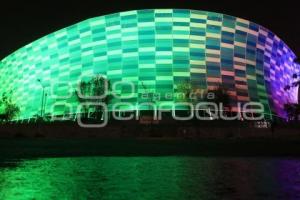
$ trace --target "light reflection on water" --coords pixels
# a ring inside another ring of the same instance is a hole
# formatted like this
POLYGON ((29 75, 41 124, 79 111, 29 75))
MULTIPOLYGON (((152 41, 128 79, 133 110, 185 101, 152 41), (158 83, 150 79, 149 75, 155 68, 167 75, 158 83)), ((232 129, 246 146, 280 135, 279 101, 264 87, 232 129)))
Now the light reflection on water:
POLYGON ((241 199, 300 199, 300 160, 294 159, 248 158, 216 158, 210 157, 167 156, 163 157, 85 157, 63 158, 46 158, 35 160, 25 160, 18 162, 16 166, 0 167, 0 199, 7 200, 38 199, 144 199, 241 199))

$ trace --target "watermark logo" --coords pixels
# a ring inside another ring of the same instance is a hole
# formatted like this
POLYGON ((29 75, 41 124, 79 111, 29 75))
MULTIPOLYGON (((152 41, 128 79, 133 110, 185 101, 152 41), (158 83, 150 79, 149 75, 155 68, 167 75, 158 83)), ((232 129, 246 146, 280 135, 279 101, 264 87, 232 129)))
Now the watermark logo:
MULTIPOLYGON (((86 128, 98 128, 105 127, 108 123, 108 118, 121 121, 135 120, 139 120, 141 116, 141 111, 146 110, 151 111, 153 120, 163 120, 163 113, 170 113, 172 118, 179 121, 186 121, 194 119, 201 120, 223 120, 227 121, 232 120, 260 120, 264 119, 264 105, 258 102, 236 103, 234 112, 231 112, 228 105, 225 106, 222 101, 215 101, 219 97, 213 92, 202 90, 193 91, 189 89, 185 89, 185 91, 177 91, 173 93, 156 93, 146 89, 142 83, 143 88, 138 93, 134 82, 128 81, 117 81, 112 84, 103 77, 84 77, 92 81, 80 81, 73 90, 77 95, 78 103, 77 101, 76 118, 79 126, 86 128), (133 98, 139 99, 137 101, 129 101, 133 98), (181 111, 185 111, 185 115, 179 114, 181 111), (122 92, 126 87, 126 93, 122 92)), ((58 99, 70 99, 73 93, 71 84, 63 82, 53 85, 51 89, 51 97, 58 99), (65 95, 59 95, 54 93, 59 85, 66 89, 65 95)), ((55 103, 51 108, 51 113, 55 113, 55 111, 58 107, 63 106, 71 113, 74 111, 70 103, 55 103)), ((52 120, 65 120, 69 118, 53 115, 52 120)))
POLYGON ((79 104, 78 111, 77 122, 79 125, 80 126, 84 128, 101 128, 106 126, 108 122, 108 114, 107 105, 104 103, 97 103, 93 102, 95 103, 83 103, 79 104), (102 114, 101 119, 96 121, 96 124, 95 122, 91 123, 84 122, 83 119, 85 119, 82 114, 83 107, 86 107, 84 106, 89 107, 93 106, 102 107, 102 114))

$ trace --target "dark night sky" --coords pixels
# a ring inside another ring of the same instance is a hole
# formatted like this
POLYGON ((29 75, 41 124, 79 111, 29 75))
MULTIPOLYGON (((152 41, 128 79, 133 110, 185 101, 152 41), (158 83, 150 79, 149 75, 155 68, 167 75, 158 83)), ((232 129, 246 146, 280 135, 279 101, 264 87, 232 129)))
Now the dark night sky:
POLYGON ((79 3, 76 0, 68 2, 63 0, 58 1, 54 0, 50 1, 41 1, 33 2, 28 0, 21 1, 11 0, 11 2, 0 5, 0 59, 11 53, 21 47, 41 37, 60 29, 91 17, 100 16, 106 14, 122 11, 138 9, 157 8, 183 8, 218 12, 232 15, 238 17, 244 18, 264 26, 272 31, 285 41, 290 48, 300 57, 300 28, 299 24, 300 14, 300 10, 295 0, 276 1, 252 0, 245 1, 243 0, 238 1, 228 0, 205 0, 207 1, 195 0, 188 1, 186 0, 176 0, 170 1, 164 0, 116 1, 100 1, 84 0, 79 3))

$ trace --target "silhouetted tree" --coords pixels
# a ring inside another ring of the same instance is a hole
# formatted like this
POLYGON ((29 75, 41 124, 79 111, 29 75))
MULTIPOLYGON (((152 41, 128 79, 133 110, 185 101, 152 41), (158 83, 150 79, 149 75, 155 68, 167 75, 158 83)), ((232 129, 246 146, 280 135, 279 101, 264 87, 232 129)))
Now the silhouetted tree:
POLYGON ((221 102, 222 103, 224 107, 229 107, 230 109, 230 97, 226 88, 221 86, 219 86, 214 89, 210 89, 207 91, 207 95, 205 95, 205 100, 208 102, 213 102, 217 104, 218 106, 221 102), (213 98, 208 98, 211 97, 213 98), (212 95, 209 95, 210 94, 212 95))
POLYGON ((77 100, 82 106, 82 116, 83 118, 87 118, 88 116, 88 108, 86 104, 83 104, 89 99, 81 97, 84 96, 88 96, 87 87, 88 89, 87 84, 88 83, 82 80, 78 83, 78 87, 75 91, 75 95, 77 100))
POLYGON ((294 73, 292 76, 293 80, 290 84, 286 85, 285 84, 284 91, 288 92, 291 88, 292 88, 300 86, 300 74, 294 73))
MULTIPOLYGON (((76 94, 77 100, 81 103, 103 103, 107 105, 111 99, 111 97, 109 93, 110 87, 110 82, 104 77, 100 75, 96 75, 96 76, 87 81, 81 81, 80 80, 78 89, 75 91, 75 96, 76 94), (104 96, 105 93, 108 95, 104 96), (101 99, 100 96, 103 96, 101 99), (78 91, 79 88, 80 91, 78 91)), ((97 120, 101 119, 103 114, 103 106, 95 105, 95 110, 92 114, 97 120)), ((88 105, 83 104, 85 105, 82 106, 83 112, 83 117, 86 118, 88 117, 88 113, 89 109, 88 105)))
MULTIPOLYGON (((220 106, 222 103, 223 107, 224 110, 226 109, 227 108, 231 113, 230 97, 228 93, 228 90, 224 87, 220 85, 216 87, 217 88, 207 90, 204 100, 207 102, 211 102, 216 104, 217 106, 218 112, 224 112, 224 111, 222 110, 220 110, 220 106)), ((213 110, 214 108, 215 107, 208 106, 208 109, 213 110)))
POLYGON ((300 115, 300 106, 299 104, 295 104, 289 103, 284 105, 284 109, 287 114, 288 120, 290 121, 294 121, 298 120, 298 116, 300 115))
POLYGON ((192 87, 190 83, 191 82, 183 82, 176 85, 176 91, 178 95, 176 98, 178 101, 189 102, 191 101, 190 96, 190 95, 192 91, 192 87), (180 98, 181 97, 183 98, 180 98))
POLYGON ((9 121, 16 117, 19 113, 20 112, 20 108, 12 101, 11 96, 11 92, 9 96, 5 93, 3 93, 1 98, 0 101, 0 108, 1 106, 0 115, 0 119, 5 121, 9 121))
MULTIPOLYGON (((97 75, 91 81, 91 88, 93 96, 97 96, 100 98, 93 99, 93 102, 98 103, 103 103, 107 105, 108 105, 110 98, 110 94, 108 94, 108 93, 110 86, 110 82, 105 78, 103 76, 97 75), (103 96, 101 99, 100 96, 103 96)), ((101 119, 103 114, 103 106, 97 106, 99 105, 95 106, 95 110, 94 115, 97 120, 101 119)))
MULTIPOLYGON (((288 119, 289 120, 293 121, 298 120, 298 117, 300 113, 300 103, 299 105, 300 99, 300 93, 299 95, 300 87, 300 74, 294 73, 292 76, 293 80, 291 84, 289 84, 284 87, 284 91, 288 93, 291 88, 295 88, 298 87, 298 98, 299 98, 297 103, 288 103, 284 105, 284 109, 287 115, 288 119)), ((294 62, 297 63, 300 61, 296 59, 295 60, 294 62)))

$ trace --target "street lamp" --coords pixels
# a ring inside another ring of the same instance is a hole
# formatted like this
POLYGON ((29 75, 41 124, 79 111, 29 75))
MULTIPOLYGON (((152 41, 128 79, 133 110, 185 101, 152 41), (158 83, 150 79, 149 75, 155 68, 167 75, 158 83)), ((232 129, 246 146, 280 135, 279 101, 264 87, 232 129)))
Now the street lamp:
POLYGON ((42 119, 43 115, 44 103, 45 90, 45 87, 42 83, 40 79, 37 79, 37 82, 39 82, 42 88, 42 94, 41 109, 41 115, 40 113, 42 119))

